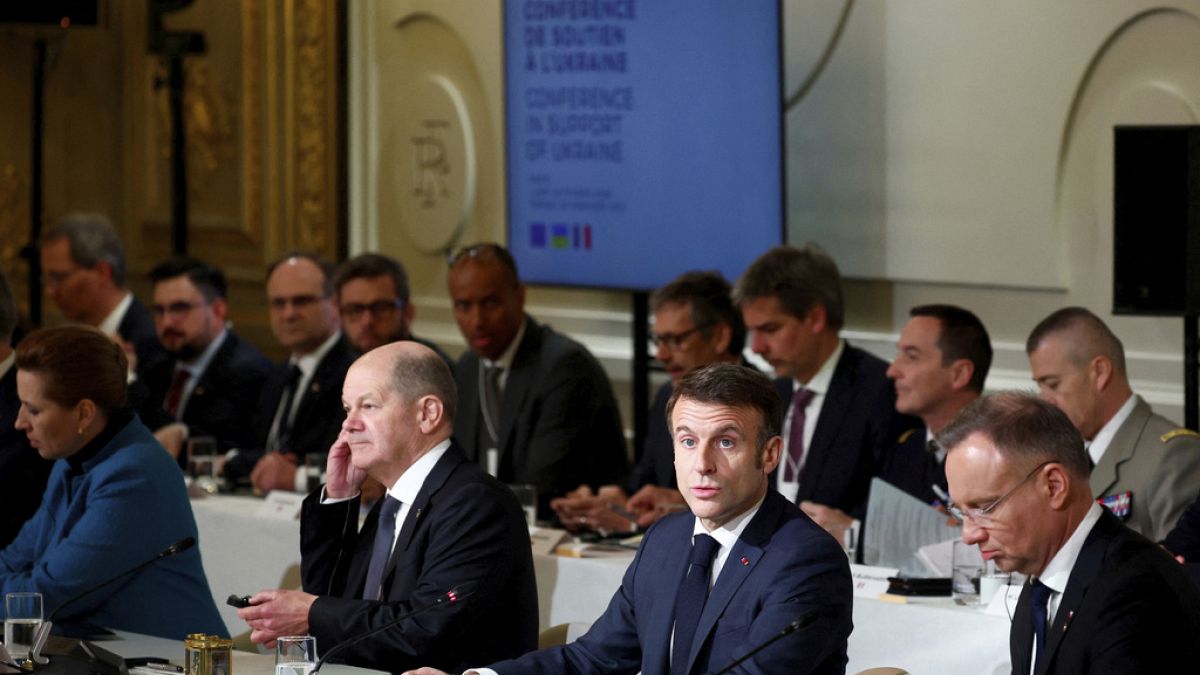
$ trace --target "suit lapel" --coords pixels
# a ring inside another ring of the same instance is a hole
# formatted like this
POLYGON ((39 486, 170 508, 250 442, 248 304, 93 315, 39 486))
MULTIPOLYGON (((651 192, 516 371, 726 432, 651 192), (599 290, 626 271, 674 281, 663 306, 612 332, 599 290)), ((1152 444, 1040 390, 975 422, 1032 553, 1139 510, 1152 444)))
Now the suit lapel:
POLYGON ((1137 443, 1150 416, 1150 408, 1139 396, 1134 408, 1127 419, 1116 431, 1099 463, 1093 468, 1089 481, 1094 495, 1098 497, 1106 494, 1117 483, 1120 465, 1133 457, 1137 443))
POLYGON ((651 571, 639 576, 637 595, 657 591, 662 592, 651 605, 651 610, 647 619, 638 621, 639 627, 645 627, 647 631, 645 638, 641 640, 644 650, 643 673, 668 673, 669 669, 675 607, 679 590, 683 584, 689 565, 694 518, 679 518, 677 531, 662 533, 663 538, 670 542, 670 550, 660 559, 669 562, 664 565, 667 569, 651 571), (645 583, 649 588, 640 588, 645 583))
POLYGON ((1010 655, 1013 675, 1028 675, 1032 659, 1033 647, 1033 628, 1030 614, 1031 610, 1031 587, 1030 582, 1026 581, 1013 614, 1012 623, 1010 630, 1010 655))
POLYGON ((718 620, 739 588, 750 575, 765 553, 764 545, 776 528, 783 502, 776 492, 769 490, 759 510, 743 532, 725 560, 719 576, 706 601, 693 639, 688 664, 688 673, 695 667, 695 660, 708 639, 718 620))
POLYGON ((500 457, 502 462, 509 449, 509 442, 515 422, 529 392, 531 383, 536 367, 536 356, 540 348, 541 327, 532 318, 527 318, 525 333, 515 355, 505 382, 501 406, 501 424, 499 432, 500 457))
POLYGON ((848 344, 846 344, 830 381, 810 445, 805 451, 807 458, 802 472, 797 502, 812 495, 820 481, 825 465, 834 451, 833 446, 851 403, 853 392, 849 383, 853 381, 854 364, 850 361, 851 351, 848 344))
POLYGON ((1105 508, 1099 520, 1088 535, 1071 572, 1067 586, 1060 601, 1055 615, 1053 624, 1047 627, 1046 646, 1041 665, 1035 675, 1044 673, 1070 627, 1075 613, 1083 601, 1090 586, 1096 577, 1104 558, 1112 528, 1124 527, 1105 508))
POLYGON ((459 404, 458 408, 460 412, 454 421, 455 437, 466 450, 467 457, 473 462, 478 462, 477 433, 477 425, 480 413, 479 382, 480 360, 468 349, 456 366, 460 384, 458 388, 459 404))
POLYGON ((441 489, 447 479, 457 466, 466 460, 456 445, 452 444, 434 466, 426 478, 413 503, 409 508, 394 545, 388 563, 383 572, 383 590, 382 597, 387 598, 394 571, 397 567, 402 565, 415 533, 423 522, 431 496, 441 489))

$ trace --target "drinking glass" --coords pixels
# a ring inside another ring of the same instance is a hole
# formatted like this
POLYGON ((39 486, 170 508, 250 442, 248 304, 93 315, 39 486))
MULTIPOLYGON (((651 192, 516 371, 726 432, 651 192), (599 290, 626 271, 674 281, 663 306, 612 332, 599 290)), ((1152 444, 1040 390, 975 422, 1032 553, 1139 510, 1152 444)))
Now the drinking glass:
POLYGON ((193 484, 199 489, 210 494, 214 494, 218 491, 217 470, 218 458, 217 451, 218 447, 215 438, 208 436, 201 436, 188 439, 188 459, 189 473, 193 479, 193 484))
POLYGON ((41 594, 36 592, 9 592, 5 598, 4 643, 13 659, 20 663, 29 657, 34 637, 43 620, 43 599, 41 594))
POLYGON ((276 643, 275 675, 308 675, 315 666, 317 660, 315 636, 286 636, 277 638, 276 643))
POLYGON ((517 497, 525 513, 528 527, 532 528, 537 526, 537 491, 535 486, 527 484, 516 484, 508 486, 517 497))
POLYGON ((979 603, 980 579, 983 568, 983 560, 977 545, 969 545, 960 540, 955 540, 953 544, 952 575, 952 595, 957 603, 967 605, 974 605, 979 603))

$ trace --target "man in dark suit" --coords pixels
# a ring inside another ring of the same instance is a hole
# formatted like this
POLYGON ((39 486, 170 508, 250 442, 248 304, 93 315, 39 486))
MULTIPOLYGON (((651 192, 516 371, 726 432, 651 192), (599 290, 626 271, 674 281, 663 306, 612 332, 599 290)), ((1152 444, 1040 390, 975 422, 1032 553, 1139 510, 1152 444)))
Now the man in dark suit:
POLYGON ((385 345, 361 357, 348 372, 342 396, 348 412, 339 437, 329 452, 327 484, 307 497, 302 510, 302 591, 262 591, 251 598, 252 607, 238 611, 253 629, 251 640, 264 643, 283 635, 312 634, 326 655, 339 643, 382 627, 405 614, 443 603, 418 617, 405 620, 339 653, 350 664, 396 672, 427 662, 457 672, 470 664, 518 656, 536 646, 538 615, 536 587, 525 517, 513 493, 466 459, 450 438, 457 407, 454 381, 446 364, 430 349, 405 341, 385 345), (387 496, 372 509, 360 531, 358 491, 367 475, 388 487, 387 496))
POLYGON ((39 509, 53 462, 42 458, 30 444, 25 433, 14 427, 21 404, 17 394, 15 356, 11 342, 17 323, 17 311, 11 288, 4 274, 0 271, 0 493, 3 497, 3 506, 0 510, 0 550, 8 545, 23 525, 39 509))
POLYGON ((107 334, 119 337, 136 358, 136 372, 143 372, 167 357, 157 337, 154 322, 149 311, 126 287, 126 263, 124 250, 116 230, 106 217, 94 213, 73 213, 66 216, 44 234, 40 242, 40 260, 45 291, 67 319, 97 327, 107 334))
POLYGON ((541 518, 550 518, 549 499, 586 484, 593 488, 623 480, 627 469, 626 447, 615 396, 603 368, 581 344, 528 317, 524 311, 524 289, 509 251, 496 244, 478 244, 458 253, 451 264, 448 283, 456 320, 469 348, 454 369, 462 408, 454 434, 467 455, 505 483, 534 484, 539 496, 541 518))
POLYGON ((844 302, 840 276, 835 261, 813 244, 802 248, 783 246, 772 249, 753 262, 734 287, 734 295, 748 330, 752 331, 751 347, 774 367, 780 393, 788 408, 784 424, 784 454, 773 484, 787 499, 796 501, 809 516, 835 534, 842 532, 838 511, 860 519, 865 514, 870 482, 901 429, 913 426, 895 411, 895 390, 886 376, 887 363, 847 343, 838 335, 844 319, 844 302))
POLYGON ((1200 490, 1200 434, 1181 427, 1152 411, 1148 403, 1133 392, 1126 371, 1123 344, 1101 319, 1082 306, 1057 310, 1038 323, 1027 340, 1026 350, 1040 396, 1064 411, 1085 439, 1093 468, 1089 481, 1094 495, 1130 528, 1154 540, 1165 538, 1200 490))
MULTIPOLYGON (((759 652, 742 666, 744 672, 804 674, 845 672, 851 620, 852 592, 847 560, 839 545, 786 499, 770 489, 768 477, 780 460, 782 406, 767 377, 749 367, 716 363, 693 371, 681 378, 669 403, 678 483, 693 513, 667 515, 649 530, 606 612, 577 641, 472 672, 508 674, 631 673, 686 675, 714 672, 774 637, 796 620, 802 627, 759 652)), ((414 675, 430 675, 436 671, 421 669, 414 675)))
POLYGON ((154 286, 152 309, 160 341, 170 356, 145 372, 131 391, 131 398, 140 398, 139 415, 163 446, 184 465, 187 456, 183 449, 189 438, 213 437, 222 452, 232 448, 247 448, 253 445, 253 419, 263 384, 272 367, 270 361, 254 346, 240 339, 227 325, 226 278, 220 269, 191 258, 170 258, 157 266, 149 273, 154 286), (135 396, 134 392, 143 387, 146 391, 135 396))
POLYGON ((676 381, 695 368, 718 362, 739 363, 746 332, 739 313, 732 303, 729 284, 717 271, 685 273, 653 293, 650 298, 654 329, 651 337, 656 347, 656 356, 671 379, 657 391, 649 416, 647 432, 638 460, 624 489, 617 485, 604 486, 594 493, 586 484, 567 496, 553 500, 551 504, 560 520, 569 529, 587 529, 605 532, 631 532, 648 527, 670 511, 687 507, 676 485, 673 447, 666 417, 666 406, 676 381))
POLYGON ((925 426, 906 430, 884 461, 881 477, 926 503, 941 504, 942 500, 933 486, 945 491, 947 487, 944 470, 945 451, 933 440, 936 433, 949 424, 962 409, 982 393, 993 355, 989 337, 981 321, 971 311, 951 305, 922 305, 910 309, 910 319, 900 333, 896 355, 887 372, 894 383, 897 395, 896 408, 898 412, 918 417, 925 426))
POLYGON ((277 366, 264 383, 254 427, 254 444, 226 464, 226 475, 236 481, 248 473, 251 483, 260 491, 304 489, 304 460, 307 455, 326 453, 338 434, 344 415, 340 398, 344 377, 356 354, 339 330, 339 317, 332 287, 334 267, 320 255, 293 251, 280 257, 267 268, 267 293, 271 326, 276 340, 291 353, 286 362, 277 366))
POLYGON ((404 268, 397 259, 375 253, 364 253, 345 261, 336 272, 334 284, 343 332, 350 343, 359 353, 365 353, 381 345, 400 340, 410 340, 426 346, 438 353, 453 370, 453 361, 436 344, 412 335, 411 324, 415 315, 415 308, 411 301, 408 277, 404 268))
POLYGON ((1200 655, 1200 593, 1175 561, 1157 545, 1129 529, 1094 501, 1088 481, 1089 467, 1081 436, 1063 411, 1028 394, 1010 392, 986 396, 967 406, 954 422, 937 436, 947 450, 946 471, 956 514, 963 520, 962 540, 979 546, 984 560, 993 560, 1001 570, 1030 576, 1013 613, 1010 648, 1014 674, 1184 672, 1194 667, 1200 655))

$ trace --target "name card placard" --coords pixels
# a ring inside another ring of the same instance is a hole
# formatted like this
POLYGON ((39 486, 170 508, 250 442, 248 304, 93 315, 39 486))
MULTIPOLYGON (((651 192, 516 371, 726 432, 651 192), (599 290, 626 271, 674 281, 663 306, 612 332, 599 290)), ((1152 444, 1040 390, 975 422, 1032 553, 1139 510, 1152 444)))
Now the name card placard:
POLYGON ((269 518, 283 520, 300 520, 302 503, 306 495, 288 491, 272 490, 268 495, 257 511, 256 516, 263 518, 269 518))
POLYGON ((882 594, 887 592, 889 585, 888 578, 897 576, 899 572, 898 568, 892 568, 855 564, 851 564, 850 568, 853 584, 853 595, 857 597, 876 599, 882 594))

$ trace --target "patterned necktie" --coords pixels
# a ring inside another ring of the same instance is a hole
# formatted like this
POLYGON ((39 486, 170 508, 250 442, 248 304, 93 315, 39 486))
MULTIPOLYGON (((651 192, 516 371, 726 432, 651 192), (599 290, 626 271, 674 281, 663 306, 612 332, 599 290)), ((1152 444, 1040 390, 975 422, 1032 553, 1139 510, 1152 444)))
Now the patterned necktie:
POLYGON ((179 420, 179 410, 183 392, 186 384, 190 378, 190 372, 183 367, 175 371, 173 379, 167 394, 164 400, 163 408, 174 420, 179 420))
POLYGON ((363 600, 377 600, 381 599, 383 573, 391 556, 397 515, 402 503, 388 494, 385 498, 380 512, 363 594, 363 600))
POLYGON ((1032 623, 1034 630, 1035 643, 1034 648, 1034 670, 1036 671, 1042 659, 1046 640, 1048 601, 1053 591, 1036 579, 1031 582, 1031 601, 1032 623))
POLYGON ((813 391, 802 387, 795 392, 793 400, 793 411, 788 444, 788 456, 785 468, 784 477, 784 482, 799 482, 802 463, 805 450, 804 439, 804 434, 806 423, 806 408, 815 395, 813 391))
POLYGON ((693 547, 691 551, 689 571, 680 589, 675 608, 674 636, 670 671, 671 675, 683 675, 687 673, 687 664, 697 626, 709 591, 710 566, 714 555, 719 548, 718 542, 709 535, 699 534, 694 537, 693 547))

